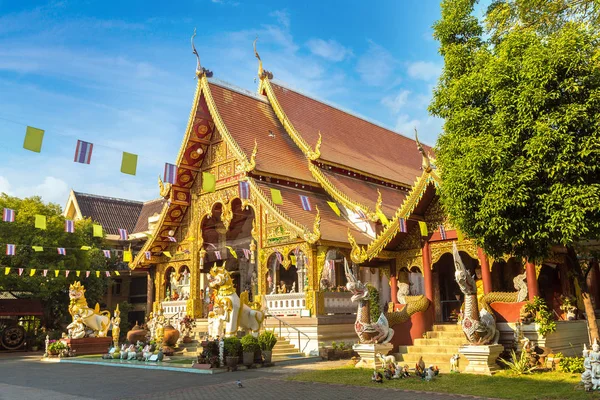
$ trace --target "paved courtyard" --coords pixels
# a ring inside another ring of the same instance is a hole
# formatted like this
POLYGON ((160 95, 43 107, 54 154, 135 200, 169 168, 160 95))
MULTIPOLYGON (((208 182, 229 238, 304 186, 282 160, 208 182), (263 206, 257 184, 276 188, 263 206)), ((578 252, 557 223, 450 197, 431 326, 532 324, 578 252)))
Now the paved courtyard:
POLYGON ((246 399, 312 399, 325 399, 330 400, 353 399, 403 400, 424 399, 441 400, 464 399, 466 396, 455 396, 431 394, 388 389, 287 381, 285 377, 301 369, 322 367, 321 363, 314 365, 303 365, 299 367, 275 368, 268 368, 210 375, 163 371, 61 363, 43 363, 34 358, 2 357, 0 361, 0 400, 39 400, 130 399, 170 399, 174 400, 193 399, 237 400, 246 399), (241 380, 244 387, 239 389, 236 384, 236 380, 241 380))

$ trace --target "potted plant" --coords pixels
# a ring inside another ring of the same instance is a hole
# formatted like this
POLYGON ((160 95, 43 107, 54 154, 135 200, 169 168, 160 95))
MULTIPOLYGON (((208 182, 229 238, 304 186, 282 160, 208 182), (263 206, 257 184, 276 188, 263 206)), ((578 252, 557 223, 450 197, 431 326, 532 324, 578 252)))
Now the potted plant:
MULTIPOLYGON (((319 354, 322 359, 327 361, 332 360, 334 359, 335 355, 334 349, 331 347, 325 346, 325 345, 322 341, 320 344, 319 354)), ((332 342, 332 346, 334 343, 336 342, 332 342)))
POLYGON ((237 366, 239 361, 239 354, 241 347, 240 340, 236 337, 230 337, 224 339, 224 348, 226 365, 230 368, 234 370, 237 366))
POLYGON ((59 340, 54 340, 56 341, 50 341, 50 343, 48 347, 48 353, 51 355, 58 355, 68 349, 67 345, 63 342, 59 340))
POLYGON ((335 343, 337 342, 332 342, 332 346, 334 350, 335 358, 337 360, 342 359, 343 354, 343 350, 344 344, 343 342, 335 343))
POLYGON ((183 341, 184 343, 188 343, 192 342, 192 340, 190 336, 192 332, 192 330, 195 326, 195 320, 187 314, 180 322, 180 330, 183 336, 182 342, 183 341))
POLYGON ((255 352, 260 349, 259 343, 258 339, 251 334, 246 334, 241 340, 242 349, 243 353, 243 364, 249 367, 254 363, 255 352))
POLYGON ((265 364, 270 364, 272 359, 272 351, 274 347, 277 342, 277 338, 272 331, 266 331, 261 333, 258 339, 260 347, 262 351, 263 356, 265 364))
POLYGON ((577 316, 577 307, 575 298, 571 296, 566 296, 562 295, 561 298, 562 303, 560 307, 560 308, 566 315, 566 319, 569 320, 575 320, 577 316))

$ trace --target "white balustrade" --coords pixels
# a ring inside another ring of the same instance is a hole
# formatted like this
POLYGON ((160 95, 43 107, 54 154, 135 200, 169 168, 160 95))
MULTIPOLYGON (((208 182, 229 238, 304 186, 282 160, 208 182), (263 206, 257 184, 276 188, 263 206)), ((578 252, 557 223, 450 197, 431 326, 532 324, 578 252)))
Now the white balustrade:
POLYGON ((286 293, 284 294, 276 294, 266 295, 267 309, 270 314, 279 316, 300 315, 302 310, 306 310, 306 302, 304 293, 286 293))
POLYGON ((351 298, 352 294, 348 292, 324 292, 324 306, 326 314, 349 314, 356 313, 357 309, 357 303, 352 303, 351 298))
POLYGON ((163 315, 167 318, 171 318, 177 315, 186 315, 186 306, 187 300, 180 300, 178 301, 162 301, 163 315))

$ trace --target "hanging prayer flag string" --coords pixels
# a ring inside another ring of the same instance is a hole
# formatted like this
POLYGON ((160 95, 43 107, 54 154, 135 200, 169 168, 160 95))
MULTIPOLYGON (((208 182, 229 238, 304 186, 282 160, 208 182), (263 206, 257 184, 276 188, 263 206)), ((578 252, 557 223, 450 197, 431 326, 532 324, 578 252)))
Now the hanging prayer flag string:
POLYGON ((93 144, 82 140, 78 140, 77 142, 75 154, 74 161, 79 163, 90 164, 91 160, 92 152, 93 148, 93 144))

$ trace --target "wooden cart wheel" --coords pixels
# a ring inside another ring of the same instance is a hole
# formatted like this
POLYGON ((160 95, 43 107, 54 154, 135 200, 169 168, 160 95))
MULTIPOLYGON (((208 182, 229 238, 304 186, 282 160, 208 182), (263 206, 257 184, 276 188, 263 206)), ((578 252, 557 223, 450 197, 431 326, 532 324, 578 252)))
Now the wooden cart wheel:
POLYGON ((25 330, 22 326, 14 325, 5 328, 0 338, 2 344, 6 349, 11 350, 16 350, 24 344, 26 335, 25 334, 25 330))

